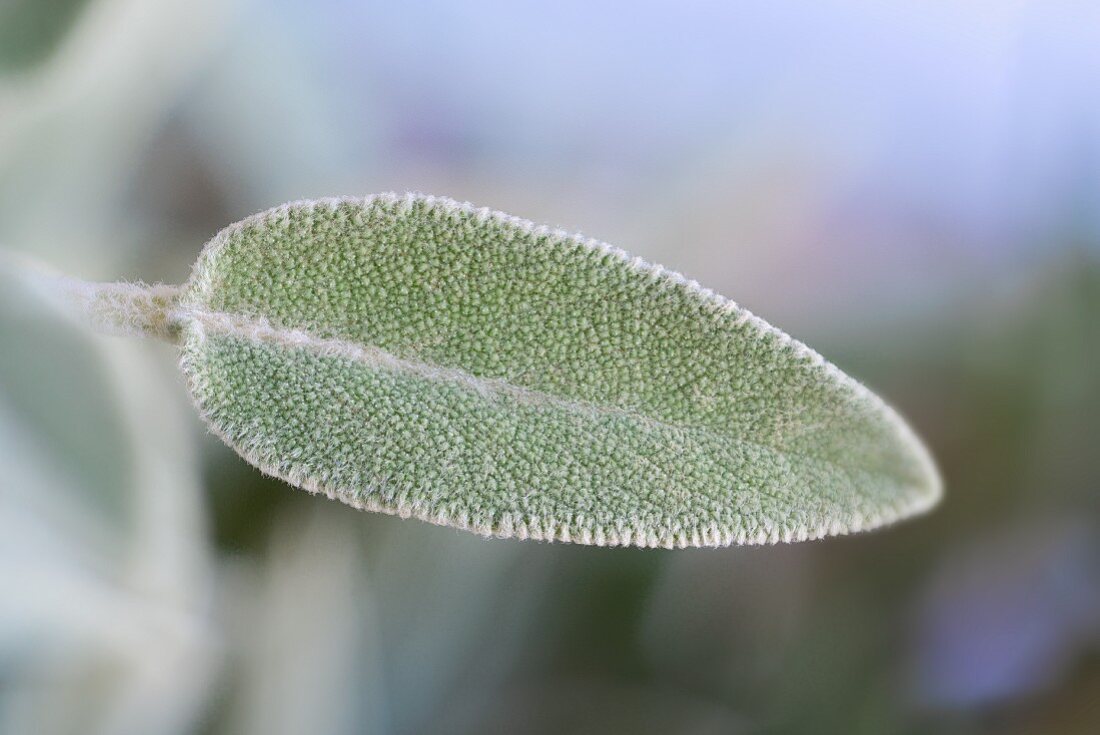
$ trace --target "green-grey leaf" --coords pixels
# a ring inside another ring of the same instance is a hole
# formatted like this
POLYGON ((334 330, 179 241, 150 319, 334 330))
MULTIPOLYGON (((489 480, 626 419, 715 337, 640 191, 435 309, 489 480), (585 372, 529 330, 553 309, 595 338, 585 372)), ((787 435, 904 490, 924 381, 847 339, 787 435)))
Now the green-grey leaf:
POLYGON ((7 70, 23 70, 41 62, 51 54, 74 24, 88 0, 4 0, 0 5, 0 72, 7 70))
MULTIPOLYGON (((802 540, 869 529, 930 508, 941 494, 939 477, 926 450, 894 411, 813 351, 734 304, 691 281, 598 242, 540 227, 505 215, 434 197, 387 195, 289 204, 227 227, 207 245, 169 320, 182 345, 182 365, 199 409, 215 432, 259 469, 351 505, 494 535, 596 544, 678 547, 802 540)), ((163 333, 165 320, 150 318, 150 330, 163 333)))

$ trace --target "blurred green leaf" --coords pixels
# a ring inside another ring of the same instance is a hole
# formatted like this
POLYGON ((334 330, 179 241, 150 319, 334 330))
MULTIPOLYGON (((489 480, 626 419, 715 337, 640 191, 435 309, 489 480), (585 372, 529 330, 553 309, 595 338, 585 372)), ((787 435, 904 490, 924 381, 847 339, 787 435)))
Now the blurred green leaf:
POLYGON ((0 706, 0 730, 36 733, 186 731, 211 671, 210 641, 199 601, 208 583, 193 454, 180 401, 165 396, 165 369, 155 370, 146 349, 92 335, 71 322, 20 273, 16 275, 0 260, 0 467, 5 468, 0 483, 0 679, 21 684, 5 688, 0 706))
POLYGON ((110 374, 86 331, 66 318, 11 271, 0 266, 0 386, 5 407, 23 431, 51 452, 55 469, 64 474, 69 485, 82 491, 67 501, 98 517, 97 522, 106 523, 115 535, 130 530, 130 499, 126 497, 128 478, 133 471, 130 438, 123 423, 110 374), (88 431, 88 421, 94 421, 95 431, 88 431))
POLYGON ((0 72, 23 70, 43 62, 54 52, 76 21, 89 0, 3 0, 0 4, 0 72))

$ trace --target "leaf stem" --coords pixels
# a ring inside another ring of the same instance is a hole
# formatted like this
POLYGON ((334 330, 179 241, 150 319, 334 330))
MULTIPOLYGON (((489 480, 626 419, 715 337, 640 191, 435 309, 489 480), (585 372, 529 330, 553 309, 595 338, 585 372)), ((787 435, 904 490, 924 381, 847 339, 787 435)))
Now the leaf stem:
POLYGON ((183 288, 173 285, 118 282, 99 283, 85 281, 62 274, 37 261, 19 254, 0 249, 0 275, 14 278, 73 316, 100 331, 107 333, 151 337, 174 343, 178 341, 180 326, 178 315, 178 307, 183 288))
POLYGON ((58 280, 61 293, 68 305, 74 308, 96 329, 108 333, 151 337, 174 343, 178 340, 179 325, 173 314, 177 307, 182 287, 161 284, 149 285, 142 283, 94 283, 65 277, 58 280))

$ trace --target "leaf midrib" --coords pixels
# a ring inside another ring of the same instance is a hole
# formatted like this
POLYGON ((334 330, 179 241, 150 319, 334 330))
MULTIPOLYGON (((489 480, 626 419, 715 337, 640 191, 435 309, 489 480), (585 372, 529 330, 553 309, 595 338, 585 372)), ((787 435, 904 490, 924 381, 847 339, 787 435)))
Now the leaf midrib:
POLYGON ((619 417, 650 427, 681 432, 699 432, 721 442, 727 441, 755 447, 791 460, 796 459, 830 468, 847 475, 856 484, 851 474, 873 475, 870 470, 834 462, 822 457, 778 447, 737 435, 722 433, 711 427, 676 423, 615 406, 609 406, 563 397, 514 384, 502 379, 477 376, 463 370, 400 357, 378 347, 360 344, 349 340, 320 337, 305 330, 273 326, 266 318, 192 307, 182 310, 174 316, 181 320, 191 320, 201 326, 204 331, 240 339, 262 345, 274 345, 294 349, 303 349, 320 356, 342 358, 357 363, 421 377, 431 381, 444 381, 464 387, 486 398, 503 395, 529 406, 555 408, 571 413, 596 417, 619 417))

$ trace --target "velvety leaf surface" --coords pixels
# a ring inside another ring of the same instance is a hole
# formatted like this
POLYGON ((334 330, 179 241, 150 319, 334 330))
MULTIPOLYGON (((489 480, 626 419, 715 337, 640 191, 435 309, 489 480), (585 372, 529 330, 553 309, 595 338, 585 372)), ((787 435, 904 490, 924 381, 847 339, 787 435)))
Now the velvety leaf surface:
POLYGON ((295 203, 256 216, 223 230, 205 249, 181 298, 183 365, 199 408, 216 432, 256 466, 285 480, 361 508, 386 511, 489 534, 615 545, 680 546, 800 540, 870 528, 927 508, 940 496, 939 479, 925 449, 890 408, 812 351, 731 302, 674 273, 645 263, 609 246, 433 196, 387 196, 295 203))

